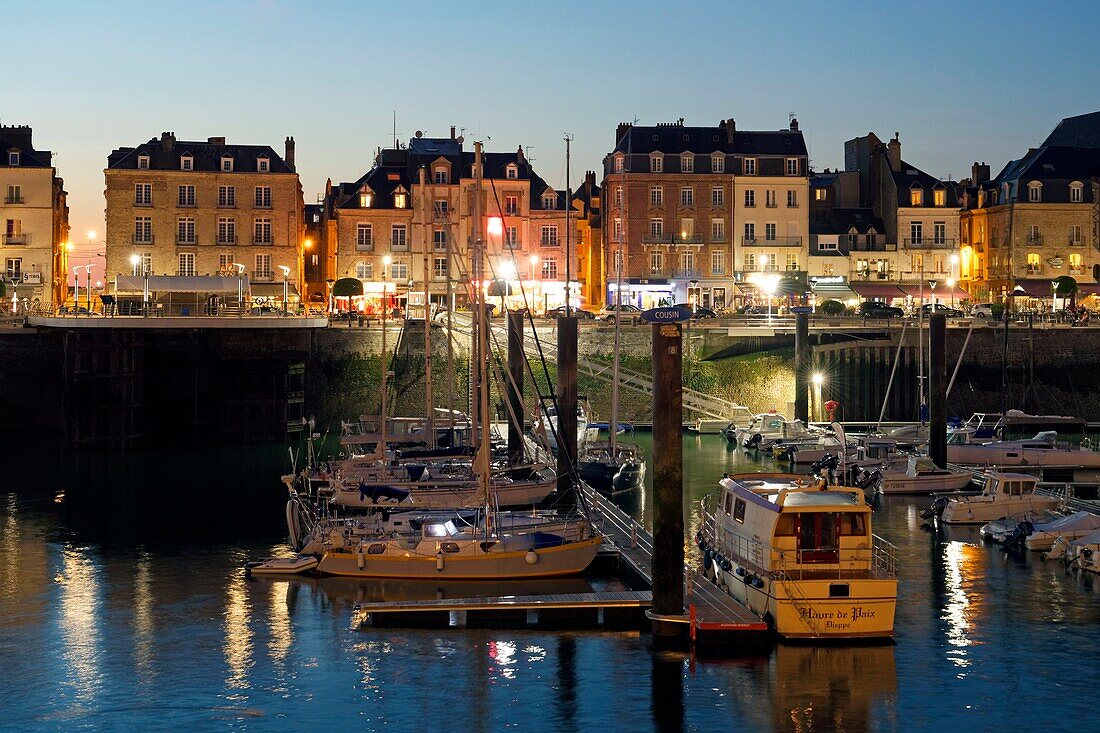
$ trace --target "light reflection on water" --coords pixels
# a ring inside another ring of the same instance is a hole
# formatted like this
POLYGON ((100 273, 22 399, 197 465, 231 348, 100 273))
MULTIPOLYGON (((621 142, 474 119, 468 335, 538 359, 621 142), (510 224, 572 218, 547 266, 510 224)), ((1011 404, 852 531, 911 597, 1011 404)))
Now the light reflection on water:
MULTIPOLYGON (((481 584, 371 582, 345 579, 247 580, 239 570, 244 559, 271 555, 283 530, 280 505, 250 520, 271 530, 251 541, 120 545, 105 528, 80 525, 80 516, 53 502, 54 490, 33 497, 17 496, 0 483, 0 589, 0 656, 32 705, 0 697, 3 727, 177 727, 190 730, 237 728, 275 730, 353 725, 366 730, 439 721, 464 729, 585 730, 883 730, 991 729, 1010 719, 1022 726, 1048 726, 1056 688, 1058 713, 1065 720, 1087 720, 1100 671, 1082 662, 1100 641, 1100 578, 1070 576, 1035 557, 1005 557, 967 528, 937 534, 921 529, 917 514, 924 501, 891 496, 875 511, 875 529, 896 544, 901 577, 896 646, 823 648, 783 645, 748 657, 719 661, 649 651, 645 634, 508 630, 355 629, 351 620, 355 602, 396 597, 438 598, 492 593, 500 589, 481 584)), ((722 473, 759 467, 715 436, 685 436, 685 501, 689 542, 697 522, 695 507, 722 473)), ((509 594, 582 592, 592 586, 583 578, 508 585, 509 594)), ((618 499, 648 525, 652 514, 650 487, 618 499)))

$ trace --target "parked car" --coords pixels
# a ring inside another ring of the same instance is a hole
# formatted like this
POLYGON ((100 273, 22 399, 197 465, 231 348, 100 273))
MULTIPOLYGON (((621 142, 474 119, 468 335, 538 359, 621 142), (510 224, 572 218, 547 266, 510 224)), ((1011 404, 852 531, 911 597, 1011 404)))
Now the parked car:
POLYGON ((933 312, 942 314, 948 317, 960 317, 964 315, 962 311, 954 308, 949 307, 941 303, 929 303, 921 306, 921 310, 924 315, 931 315, 933 312))
POLYGON ((902 317, 904 314, 901 308, 889 305, 880 301, 868 300, 860 303, 857 310, 859 316, 867 318, 887 318, 902 317))
POLYGON ((989 318, 994 317, 994 303, 976 303, 971 308, 970 315, 977 318, 989 318))
MULTIPOLYGON (((574 307, 570 309, 571 314, 575 316, 579 320, 594 320, 597 316, 590 311, 585 310, 574 307)), ((548 309, 545 314, 547 318, 558 318, 566 314, 566 307, 563 305, 548 309)))
POLYGON ((759 315, 768 313, 768 308, 764 305, 745 305, 736 309, 735 313, 742 315, 759 315))
POLYGON ((601 315, 606 322, 613 323, 616 319, 617 313, 625 317, 631 317, 639 315, 643 312, 642 309, 631 304, 623 304, 618 306, 610 305, 604 308, 601 315))
POLYGON ((681 303, 676 305, 678 307, 682 307, 692 311, 691 319, 701 319, 716 318, 718 314, 712 309, 700 306, 696 306, 693 308, 689 303, 681 303))

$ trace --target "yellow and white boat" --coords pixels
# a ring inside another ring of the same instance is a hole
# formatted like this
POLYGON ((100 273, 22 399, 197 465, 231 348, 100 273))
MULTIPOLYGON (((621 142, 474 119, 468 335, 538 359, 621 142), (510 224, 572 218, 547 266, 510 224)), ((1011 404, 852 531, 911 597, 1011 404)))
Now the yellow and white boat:
POLYGON ((826 485, 825 481, 789 474, 757 473, 728 476, 720 482, 721 491, 701 500, 702 526, 695 538, 701 549, 707 576, 786 638, 831 639, 889 638, 893 636, 897 585, 894 546, 871 533, 871 511, 860 488, 826 485))

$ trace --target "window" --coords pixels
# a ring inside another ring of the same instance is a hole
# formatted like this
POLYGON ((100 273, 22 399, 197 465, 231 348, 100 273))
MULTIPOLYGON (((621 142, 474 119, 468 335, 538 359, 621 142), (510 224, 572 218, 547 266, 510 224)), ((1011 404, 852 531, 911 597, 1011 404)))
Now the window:
POLYGON ((690 154, 685 154, 681 156, 681 173, 689 173, 694 172, 694 155, 690 154))
POLYGON ((12 281, 17 282, 21 280, 22 264, 22 258, 7 258, 5 261, 5 270, 7 275, 12 281))
POLYGON ((680 221, 680 236, 683 241, 690 241, 694 239, 695 227, 695 221, 691 218, 682 218, 680 221))
POLYGON ((664 262, 664 253, 659 250, 650 253, 650 274, 660 274, 663 272, 664 262))
POLYGON ((613 166, 614 172, 618 173, 622 173, 624 170, 624 158, 621 154, 616 156, 615 155, 613 166))
POLYGON ((744 206, 747 208, 751 208, 755 207, 755 191, 752 189, 746 189, 744 192, 744 206))
POLYGON ((177 224, 177 244, 195 244, 196 240, 195 235, 195 221, 194 217, 179 217, 177 224))
POLYGON ((735 522, 743 524, 745 520, 746 504, 745 500, 740 498, 735 498, 733 515, 735 522))
POLYGON ((777 228, 776 223, 765 223, 765 241, 775 241, 777 237, 776 238, 777 228))
POLYGON ((139 274, 146 275, 151 274, 152 270, 152 253, 148 252, 142 252, 140 255, 140 263, 139 261, 140 269, 139 274))
POLYGON ((448 260, 444 257, 433 258, 433 278, 439 280, 446 280, 448 273, 448 260))
POLYGON ((1041 268, 1040 261, 1040 255, 1036 252, 1029 252, 1027 255, 1027 270, 1029 274, 1035 274, 1039 272, 1041 268))
POLYGON ((1083 202, 1083 185, 1079 182, 1075 182, 1070 184, 1069 190, 1071 203, 1079 203, 1083 202))
POLYGON ((623 273, 623 253, 620 251, 615 251, 613 258, 613 267, 612 274, 619 275, 623 273))
POLYGON ((1082 270, 1082 256, 1076 252, 1069 255, 1069 266, 1071 274, 1081 274, 1082 270))
POLYGON ((798 208, 797 195, 797 191, 788 189, 787 194, 787 208, 798 208))
POLYGON ((692 250, 688 250, 681 253, 680 260, 682 270, 690 271, 694 270, 695 266, 694 253, 692 250))
POLYGON ((826 201, 828 189, 824 188, 815 188, 814 193, 815 201, 826 201))
POLYGON ((799 162, 797 158, 787 158, 785 168, 787 176, 797 176, 799 173, 799 162))
POLYGON ((657 239, 663 237, 663 218, 651 218, 650 223, 649 232, 651 237, 657 239))
POLYGON ((743 244, 752 245, 755 241, 755 223, 744 223, 743 236, 743 244))
POLYGON ((756 271, 756 253, 744 253, 743 268, 746 272, 752 272, 756 271))
POLYGON ((681 190, 680 202, 681 206, 694 206, 694 189, 691 187, 682 187, 681 190))
POLYGON ((798 257, 797 253, 786 253, 785 269, 788 271, 796 271, 799 269, 798 262, 798 257))
POLYGON ((612 226, 612 237, 613 241, 621 241, 623 237, 623 222, 621 218, 614 218, 612 226))
POLYGON ((178 256, 178 270, 177 274, 181 276, 195 276, 195 253, 180 253, 178 256))
POLYGON ((397 282, 404 282, 408 280, 408 264, 403 262, 395 262, 390 265, 390 278, 397 282))
POLYGON ((447 232, 442 229, 433 229, 433 250, 438 252, 439 251, 447 251, 447 232))
POLYGON ((777 202, 776 191, 772 189, 768 189, 766 192, 766 208, 777 208, 777 202))
POLYGON ((620 184, 614 188, 614 195, 613 202, 615 206, 622 206, 623 200, 623 188, 620 184))
MULTIPOLYGON (((436 185, 446 185, 449 181, 449 174, 447 168, 436 168, 433 173, 433 180, 436 185)), ((514 178, 513 172, 513 168, 510 166, 508 170, 510 178, 514 178)))
POLYGON ((505 215, 517 215, 519 212, 519 197, 516 195, 505 195, 505 215))
POLYGON ((748 175, 755 175, 757 171, 757 160, 754 158, 745 158, 743 161, 743 174, 748 175))
POLYGON ((504 243, 507 248, 514 249, 519 247, 518 232, 518 227, 513 225, 511 226, 506 226, 504 230, 504 243))
POLYGON ((720 186, 712 187, 712 197, 711 199, 713 207, 724 207, 724 188, 720 186))
POLYGON ((725 220, 716 218, 711 220, 711 242, 725 242, 725 220))
POLYGON ((518 179, 518 167, 514 164, 509 164, 506 168, 506 179, 513 180, 518 179))
POLYGON ((393 201, 394 199, 394 207, 398 209, 402 209, 407 208, 408 197, 407 193, 401 192, 394 193, 393 201))
POLYGON ((663 155, 658 153, 650 155, 650 172, 657 173, 663 172, 663 155))
POLYGON ((402 224, 393 224, 391 227, 391 247, 403 249, 407 247, 407 236, 406 225, 402 224))
POLYGON ((445 199, 436 199, 433 204, 433 212, 436 219, 446 221, 449 217, 449 202, 445 199))
POLYGON ((1082 230, 1080 225, 1071 225, 1069 235, 1069 244, 1072 246, 1080 246, 1082 243, 1082 230))
POLYGON ((555 280, 558 276, 558 264, 556 258, 552 257, 544 258, 542 264, 542 278, 548 280, 555 280))
POLYGON ((553 210, 557 208, 557 193, 548 193, 543 196, 543 208, 549 210, 553 210))
POLYGON ((356 250, 361 251, 369 251, 373 249, 373 228, 371 223, 359 223, 356 227, 356 250))
POLYGON ((663 206, 663 187, 659 185, 650 187, 650 206, 663 206))
POLYGON ((153 239, 152 228, 152 222, 151 217, 137 217, 135 220, 134 235, 134 243, 152 243, 153 239))
POLYGON ((258 172, 269 172, 270 168, 270 162, 268 158, 264 157, 257 158, 257 168, 258 172))
POLYGON ((235 207, 236 205, 235 186, 219 186, 218 203, 218 207, 235 207))
POLYGON ((910 223, 910 244, 915 245, 921 245, 923 242, 923 227, 922 222, 915 221, 910 223))
POLYGON ((725 159, 723 155, 711 155, 711 169, 712 173, 724 173, 724 167, 725 159))
POLYGON ((195 187, 192 185, 182 185, 178 187, 178 206, 183 207, 191 207, 195 206, 195 187))
POLYGON ((373 263, 369 262, 361 262, 356 264, 356 277, 361 280, 373 280, 373 263))
POLYGON ((713 250, 711 253, 711 275, 724 275, 725 271, 725 252, 722 250, 713 250))
POLYGON ((923 189, 916 187, 910 189, 910 206, 921 206, 923 201, 923 189))
POLYGON ((540 241, 542 246, 558 246, 558 229, 557 225, 542 225, 541 230, 541 237, 540 241))
POLYGON ((1041 202, 1041 195, 1042 183, 1035 181, 1028 183, 1028 201, 1033 203, 1037 202, 1041 202))
POLYGON ((223 156, 220 161, 221 165, 221 172, 232 172, 234 168, 234 162, 232 158, 227 156, 223 156))
POLYGON ((272 230, 270 218, 258 218, 254 220, 254 229, 253 244, 272 244, 272 230))
POLYGON ((135 193, 134 204, 140 206, 148 206, 152 204, 151 185, 150 183, 137 183, 135 186, 135 193))
POLYGON ((180 169, 185 171, 189 171, 193 170, 193 158, 188 155, 180 157, 180 169))
POLYGON ((935 244, 942 245, 946 243, 946 224, 942 221, 933 222, 933 240, 935 244))
POLYGON ((217 242, 220 244, 237 244, 236 227, 236 223, 235 219, 226 217, 218 217, 218 227, 217 242))
POLYGON ((271 259, 271 254, 256 254, 255 260, 254 276, 258 279, 268 279, 272 278, 271 259))
POLYGON ((373 194, 369 192, 361 192, 359 195, 359 208, 371 208, 373 201, 373 194))
POLYGON ((148 155, 139 155, 137 161, 137 168, 144 170, 149 168, 150 159, 148 155))
POLYGON ((1042 237, 1040 227, 1037 225, 1028 225, 1027 238, 1028 243, 1038 244, 1042 244, 1042 237))
POLYGON ((271 193, 271 188, 268 186, 259 186, 255 188, 255 208, 271 208, 272 204, 271 193))
POLYGON ((936 188, 933 192, 933 202, 935 206, 941 207, 946 205, 946 189, 942 188, 936 188))

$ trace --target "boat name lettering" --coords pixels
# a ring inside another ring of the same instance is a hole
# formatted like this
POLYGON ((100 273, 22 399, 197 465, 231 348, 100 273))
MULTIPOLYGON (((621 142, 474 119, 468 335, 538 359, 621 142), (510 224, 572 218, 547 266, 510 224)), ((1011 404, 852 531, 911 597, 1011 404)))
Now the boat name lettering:
POLYGON ((850 615, 841 610, 824 612, 811 608, 799 608, 799 616, 804 619, 828 620, 846 621, 850 622, 862 619, 870 619, 875 618, 875 611, 857 606, 851 608, 850 615))

